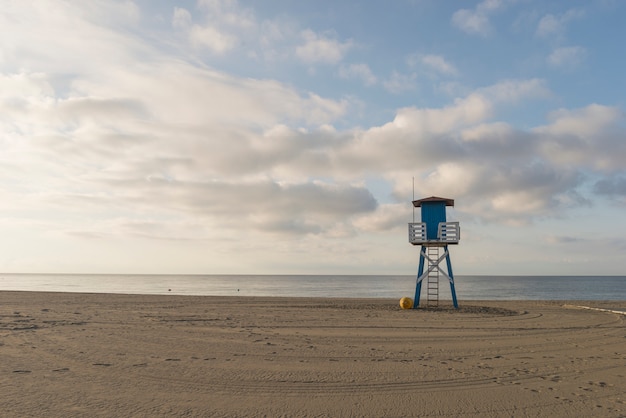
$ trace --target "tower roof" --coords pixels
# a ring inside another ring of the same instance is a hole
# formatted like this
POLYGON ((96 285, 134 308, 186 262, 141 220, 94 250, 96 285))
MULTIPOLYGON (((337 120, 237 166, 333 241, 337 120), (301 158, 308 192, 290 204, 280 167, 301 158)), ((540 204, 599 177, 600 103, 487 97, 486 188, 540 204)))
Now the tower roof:
POLYGON ((433 196, 429 197, 413 201, 412 204, 413 202, 414 207, 421 207, 422 203, 429 202, 445 202, 446 207, 447 206, 454 206, 454 199, 445 198, 433 196))

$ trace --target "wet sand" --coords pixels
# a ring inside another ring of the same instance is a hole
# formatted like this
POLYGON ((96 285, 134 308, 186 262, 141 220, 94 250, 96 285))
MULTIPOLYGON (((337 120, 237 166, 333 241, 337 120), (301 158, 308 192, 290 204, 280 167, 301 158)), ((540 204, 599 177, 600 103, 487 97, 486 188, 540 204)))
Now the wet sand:
POLYGON ((249 298, 118 295, 26 292, 0 292, 0 409, 3 417, 122 417, 289 416, 454 417, 626 417, 626 314, 579 308, 626 309, 626 302, 460 301, 460 310, 444 307, 401 311, 396 300, 249 298))

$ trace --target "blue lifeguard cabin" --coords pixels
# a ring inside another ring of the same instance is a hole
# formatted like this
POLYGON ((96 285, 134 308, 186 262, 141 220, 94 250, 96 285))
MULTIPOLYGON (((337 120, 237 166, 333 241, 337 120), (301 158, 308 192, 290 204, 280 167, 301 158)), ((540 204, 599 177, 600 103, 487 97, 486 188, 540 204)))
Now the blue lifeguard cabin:
POLYGON ((421 247, 413 308, 419 307, 422 284, 426 280, 426 295, 428 303, 438 304, 439 298, 439 279, 441 275, 448 279, 450 286, 454 307, 458 308, 453 274, 448 246, 458 244, 460 237, 460 227, 458 222, 448 222, 446 218, 446 206, 454 207, 454 199, 433 196, 411 202, 415 208, 421 208, 421 222, 409 222, 409 242, 413 245, 421 247), (443 270, 439 265, 445 259, 447 271, 443 270), (443 250, 441 256, 439 250, 443 250))

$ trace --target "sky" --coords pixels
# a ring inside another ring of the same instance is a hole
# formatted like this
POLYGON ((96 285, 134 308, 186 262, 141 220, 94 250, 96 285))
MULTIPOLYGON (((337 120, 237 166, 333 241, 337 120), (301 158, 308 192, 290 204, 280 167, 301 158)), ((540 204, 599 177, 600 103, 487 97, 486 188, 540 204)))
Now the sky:
POLYGON ((0 10, 0 273, 339 274, 413 275, 417 269, 420 250, 408 243, 407 223, 421 218, 410 201, 435 195, 456 200, 447 220, 460 221, 461 241, 450 249, 454 275, 626 275, 626 99, 625 2, 618 0, 495 0, 471 1, 407 0, 253 0, 93 0, 89 1, 6 0, 0 10))

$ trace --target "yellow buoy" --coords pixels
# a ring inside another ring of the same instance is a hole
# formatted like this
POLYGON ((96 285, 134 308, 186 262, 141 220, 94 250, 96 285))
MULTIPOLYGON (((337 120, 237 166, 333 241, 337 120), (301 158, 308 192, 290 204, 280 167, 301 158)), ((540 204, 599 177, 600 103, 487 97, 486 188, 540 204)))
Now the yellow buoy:
POLYGON ((402 297, 400 300, 400 307, 403 309, 412 309, 413 307, 413 301, 411 298, 407 297, 402 297))

